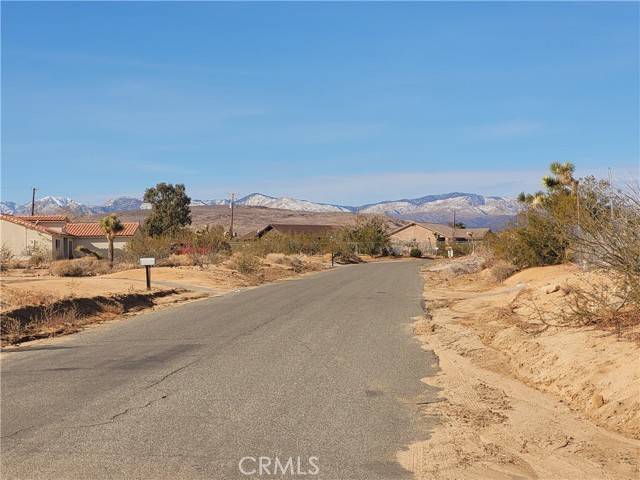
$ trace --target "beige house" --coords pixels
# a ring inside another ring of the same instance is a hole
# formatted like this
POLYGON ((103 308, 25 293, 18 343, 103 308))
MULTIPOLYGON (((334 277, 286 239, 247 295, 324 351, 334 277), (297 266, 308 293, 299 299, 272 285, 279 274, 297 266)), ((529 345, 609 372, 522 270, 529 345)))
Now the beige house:
MULTIPOLYGON (((1 214, 0 219, 0 244, 7 249, 17 258, 23 258, 28 257, 36 251, 45 251, 54 259, 72 258, 81 255, 75 250, 79 247, 83 247, 105 258, 108 252, 108 243, 99 222, 71 223, 65 215, 49 215, 17 216, 1 214)), ((139 229, 139 223, 124 223, 124 230, 117 235, 114 241, 114 249, 122 249, 125 245, 139 229)))
POLYGON ((455 242, 482 241, 491 230, 488 228, 453 228, 447 225, 423 222, 412 222, 393 231, 389 235, 392 247, 399 253, 406 253, 414 246, 419 248, 424 252, 435 253, 438 242, 448 244, 455 242))

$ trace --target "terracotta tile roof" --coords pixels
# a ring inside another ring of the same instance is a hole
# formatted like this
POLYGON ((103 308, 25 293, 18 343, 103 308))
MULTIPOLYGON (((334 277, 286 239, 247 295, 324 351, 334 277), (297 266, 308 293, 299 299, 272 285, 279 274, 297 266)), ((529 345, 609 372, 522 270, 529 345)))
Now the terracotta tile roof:
POLYGON ((26 221, 19 217, 4 214, 0 214, 0 219, 8 221, 25 227, 32 230, 47 234, 53 234, 60 235, 61 232, 39 225, 35 222, 26 221))
POLYGON ((69 218, 65 215, 35 215, 31 216, 27 215, 16 215, 13 217, 23 220, 31 222, 68 222, 69 218))
MULTIPOLYGON (((67 223, 64 228, 64 232, 68 235, 79 237, 103 237, 105 234, 98 222, 86 222, 84 223, 67 223)), ((124 230, 116 235, 117 237, 132 236, 139 230, 139 223, 131 223, 123 222, 124 230)))

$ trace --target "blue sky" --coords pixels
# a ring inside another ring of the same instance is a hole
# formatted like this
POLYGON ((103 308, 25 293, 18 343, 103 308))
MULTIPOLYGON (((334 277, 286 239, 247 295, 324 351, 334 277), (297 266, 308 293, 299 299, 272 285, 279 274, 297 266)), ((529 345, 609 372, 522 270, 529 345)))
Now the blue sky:
POLYGON ((232 191, 244 194, 254 191, 336 203, 353 204, 455 191, 505 195, 538 188, 539 178, 551 161, 574 161, 582 174, 605 175, 609 165, 619 178, 639 171, 639 3, 108 3, 2 3, 2 199, 26 202, 32 186, 40 187, 39 195, 63 195, 94 204, 116 195, 140 196, 146 187, 161 181, 185 183, 193 198, 222 198, 232 191))

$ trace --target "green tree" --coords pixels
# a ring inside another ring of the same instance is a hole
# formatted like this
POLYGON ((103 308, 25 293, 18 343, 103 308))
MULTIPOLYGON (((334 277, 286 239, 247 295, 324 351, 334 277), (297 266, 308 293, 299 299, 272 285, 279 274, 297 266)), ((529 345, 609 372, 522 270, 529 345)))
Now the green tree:
POLYGON ((152 205, 151 213, 144 223, 144 229, 146 233, 152 236, 175 233, 185 226, 191 224, 191 212, 189 206, 191 199, 186 194, 185 186, 181 184, 174 185, 165 183, 159 183, 154 187, 148 188, 145 192, 144 197, 144 201, 152 205))
POLYGON ((344 227, 342 234, 342 240, 353 247, 357 248, 357 252, 361 254, 376 255, 381 253, 390 245, 389 237, 386 230, 384 219, 381 217, 374 217, 364 220, 360 220, 356 225, 352 226, 344 227))
POLYGON ((101 219, 100 222, 101 227, 108 241, 109 257, 109 264, 111 269, 113 267, 114 255, 114 248, 113 243, 115 238, 118 233, 124 230, 124 226, 115 214, 109 214, 101 219))

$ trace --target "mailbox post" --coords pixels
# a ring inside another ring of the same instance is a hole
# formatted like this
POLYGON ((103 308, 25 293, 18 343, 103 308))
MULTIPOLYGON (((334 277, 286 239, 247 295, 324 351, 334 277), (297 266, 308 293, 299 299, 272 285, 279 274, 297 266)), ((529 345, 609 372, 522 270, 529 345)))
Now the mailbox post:
POLYGON ((150 267, 155 265, 155 258, 151 257, 147 257, 149 258, 140 258, 140 264, 141 266, 145 266, 146 274, 146 286, 147 290, 150 290, 151 288, 150 267))

